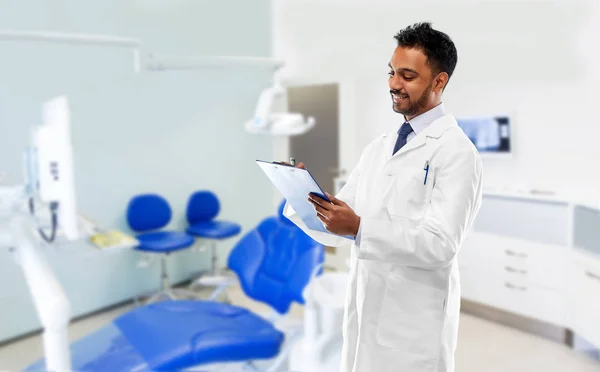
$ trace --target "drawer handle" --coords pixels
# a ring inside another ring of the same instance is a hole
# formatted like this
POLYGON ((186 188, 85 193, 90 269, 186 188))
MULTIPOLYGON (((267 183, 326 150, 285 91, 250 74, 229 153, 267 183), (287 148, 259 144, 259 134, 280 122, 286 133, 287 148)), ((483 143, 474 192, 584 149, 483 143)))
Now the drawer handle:
POLYGON ((529 272, 528 271, 523 269, 518 269, 508 266, 506 266, 505 269, 507 272, 516 273, 522 274, 525 275, 529 272))
POLYGON ((506 281, 505 286, 510 289, 522 291, 526 291, 527 289, 527 287, 519 286, 517 286, 513 284, 507 282, 506 281))
POLYGON ((596 280, 600 280, 600 276, 589 271, 587 271, 585 272, 587 276, 591 278, 596 280))
POLYGON ((529 254, 521 252, 517 252, 510 250, 507 249, 505 252, 508 256, 514 256, 518 257, 527 258, 529 254))

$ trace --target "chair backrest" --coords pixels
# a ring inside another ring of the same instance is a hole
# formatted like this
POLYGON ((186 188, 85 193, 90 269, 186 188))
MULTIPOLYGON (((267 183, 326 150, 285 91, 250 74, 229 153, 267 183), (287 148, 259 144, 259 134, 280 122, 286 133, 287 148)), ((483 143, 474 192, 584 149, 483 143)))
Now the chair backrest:
POLYGON ((142 194, 133 197, 130 201, 127 208, 127 221, 131 229, 137 232, 141 232, 163 228, 169 223, 172 217, 172 211, 167 200, 161 196, 156 194, 142 194))
POLYGON ((206 222, 212 220, 219 214, 220 208, 220 203, 218 197, 212 191, 205 190, 195 192, 191 195, 188 201, 186 215, 189 224, 195 224, 201 222, 206 222))
POLYGON ((293 302, 304 304, 303 291, 315 272, 320 273, 320 266, 324 260, 324 247, 308 236, 299 228, 281 214, 282 206, 279 215, 264 219, 256 228, 247 233, 231 251, 228 262, 228 267, 237 274, 244 292, 250 297, 267 304, 280 313, 286 313, 293 302))

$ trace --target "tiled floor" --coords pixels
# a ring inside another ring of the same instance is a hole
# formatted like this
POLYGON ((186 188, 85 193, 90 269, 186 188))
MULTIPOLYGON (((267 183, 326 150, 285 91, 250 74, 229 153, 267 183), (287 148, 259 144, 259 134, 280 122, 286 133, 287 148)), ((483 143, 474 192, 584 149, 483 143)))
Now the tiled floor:
MULTIPOLYGON (((456 358, 456 372, 600 372, 600 363, 583 354, 574 351, 563 345, 550 341, 504 326, 463 313, 460 321, 459 340, 456 358)), ((36 335, 13 343, 0 348, 0 371, 17 371, 40 357, 42 352, 40 335, 36 335)), ((72 340, 77 339, 105 325, 118 315, 132 308, 131 304, 84 319, 71 325, 70 334, 72 340)), ((268 308, 245 298, 239 290, 233 290, 230 295, 234 303, 246 306, 260 313, 268 313, 268 308)), ((292 314, 297 317, 302 315, 302 309, 298 306, 292 309, 292 314)))

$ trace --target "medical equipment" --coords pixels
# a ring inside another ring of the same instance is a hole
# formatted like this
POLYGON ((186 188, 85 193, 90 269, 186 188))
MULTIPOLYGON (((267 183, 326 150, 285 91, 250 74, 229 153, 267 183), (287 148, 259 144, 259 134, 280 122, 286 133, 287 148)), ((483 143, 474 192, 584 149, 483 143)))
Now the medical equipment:
POLYGON ((477 148, 480 153, 486 154, 506 155, 512 153, 511 117, 507 115, 495 115, 497 116, 466 117, 458 118, 457 123, 477 148))
POLYGON ((22 186, 0 186, 0 244, 10 247, 22 269, 33 299, 34 304, 44 330, 43 335, 44 352, 46 356, 46 369, 56 371, 70 370, 70 358, 67 331, 70 315, 70 305, 62 288, 53 273, 43 253, 40 237, 49 243, 62 238, 71 241, 81 237, 76 212, 72 149, 70 135, 70 118, 67 98, 58 97, 43 104, 43 124, 32 132, 33 146, 26 152, 25 171, 26 184, 22 186), (31 215, 34 211, 34 203, 38 197, 42 203, 49 206, 52 213, 51 231, 48 236, 40 221, 31 215), (29 212, 25 206, 29 202, 29 212))
POLYGON ((135 73, 140 73, 142 69, 141 64, 141 41, 133 38, 126 38, 104 35, 55 32, 47 31, 32 31, 10 30, 0 30, 0 41, 17 41, 40 42, 76 45, 89 45, 104 46, 123 47, 132 49, 134 62, 133 64, 135 73))
MULTIPOLYGON (((180 56, 158 53, 142 52, 142 41, 137 39, 100 35, 36 31, 0 30, 0 41, 20 41, 58 43, 74 45, 89 45, 123 47, 133 49, 133 64, 135 73, 150 72, 158 72, 172 70, 191 70, 215 67, 233 67, 245 66, 262 67, 278 69, 283 66, 283 62, 268 58, 240 56, 180 56)), ((274 85, 264 90, 260 95, 253 118, 245 123, 245 130, 250 133, 280 136, 292 136, 304 134, 315 126, 315 121, 313 117, 304 118, 303 114, 286 112, 287 102, 286 98, 287 94, 283 86, 276 80, 274 85)))
MULTIPOLYGON (((203 371, 216 371, 231 370, 230 365, 239 365, 246 370, 288 371, 289 354, 301 336, 302 325, 282 315, 289 313, 292 303, 305 303, 306 285, 320 275, 324 256, 324 247, 311 239, 282 215, 283 202, 277 215, 266 218, 255 228, 247 233, 232 250, 227 266, 236 273, 244 293, 253 299, 269 305, 274 314, 260 316, 240 307, 211 301, 166 301, 143 306, 119 317, 110 325, 72 344, 73 370, 134 370, 138 371, 157 370, 180 370, 201 366, 203 371)), ((323 327, 316 324, 315 316, 307 320, 312 338, 305 345, 311 345, 319 334, 334 335, 338 340, 341 335, 339 305, 335 305, 337 310, 322 320, 323 327)), ((44 368, 42 360, 25 369, 33 372, 44 368)), ((333 297, 329 294, 312 295, 322 288, 311 289, 310 298, 333 297)), ((310 350, 304 357, 310 358, 314 352, 310 350)), ((302 369, 307 372, 316 372, 310 369, 302 369)))
POLYGON ((260 95, 253 118, 245 123, 245 130, 251 133, 262 134, 268 134, 278 136, 292 136, 304 134, 314 127, 316 122, 314 117, 308 117, 305 119, 303 115, 298 113, 294 113, 284 112, 287 105, 287 93, 284 87, 276 80, 273 86, 266 89, 260 95))
POLYGON ((215 67, 231 67, 248 66, 274 68, 279 68, 284 63, 269 58, 238 56, 181 56, 149 52, 142 52, 142 41, 135 38, 128 38, 97 34, 88 34, 42 31, 0 30, 0 41, 13 41, 40 42, 58 44, 93 46, 108 46, 122 48, 130 48, 133 52, 133 65, 135 73, 150 72, 157 72, 171 70, 186 70, 215 67))
POLYGON ((304 309, 304 337, 294 347, 291 351, 289 369, 293 371, 328 372, 337 372, 339 368, 341 351, 343 342, 342 333, 346 288, 348 284, 348 272, 329 272, 315 278, 306 288, 304 294, 306 301, 304 309))

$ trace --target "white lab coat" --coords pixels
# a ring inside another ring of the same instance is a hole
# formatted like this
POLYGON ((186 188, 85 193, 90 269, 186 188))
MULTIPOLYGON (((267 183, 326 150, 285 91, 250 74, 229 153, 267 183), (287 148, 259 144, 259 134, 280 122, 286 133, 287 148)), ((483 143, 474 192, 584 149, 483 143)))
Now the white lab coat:
MULTIPOLYGON (((337 198, 346 202, 361 218, 361 239, 359 244, 351 243, 351 264, 344 320, 341 372, 454 372, 454 354, 456 345, 460 305, 460 288, 457 253, 481 205, 482 185, 482 162, 475 147, 458 126, 453 116, 445 115, 429 125, 392 156, 397 135, 395 131, 380 136, 365 148, 358 163, 337 198), (426 182, 424 167, 428 160, 430 167, 426 182)), ((288 204, 284 214, 315 239, 327 246, 348 246, 349 240, 308 229, 288 204)))

